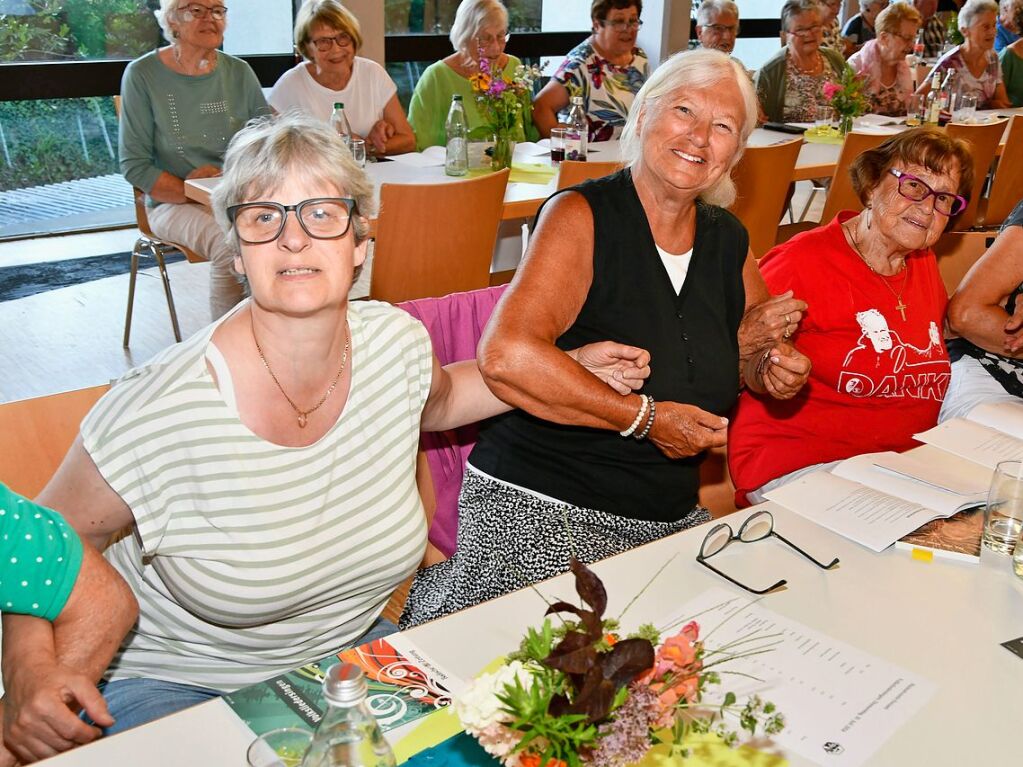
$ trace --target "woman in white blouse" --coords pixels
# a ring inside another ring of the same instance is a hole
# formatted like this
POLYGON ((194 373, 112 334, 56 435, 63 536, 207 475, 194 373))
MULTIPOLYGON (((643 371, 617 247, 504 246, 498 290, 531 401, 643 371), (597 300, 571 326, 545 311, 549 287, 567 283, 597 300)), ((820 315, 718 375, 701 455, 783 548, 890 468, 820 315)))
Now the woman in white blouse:
POLYGON ((396 86, 382 66, 371 60, 356 55, 363 42, 358 20, 337 0, 307 0, 297 14, 294 37, 297 50, 305 60, 284 74, 273 87, 269 99, 271 106, 279 113, 297 109, 327 121, 336 102, 342 103, 353 132, 367 141, 367 149, 377 154, 395 154, 415 150, 415 136, 396 95, 396 86))

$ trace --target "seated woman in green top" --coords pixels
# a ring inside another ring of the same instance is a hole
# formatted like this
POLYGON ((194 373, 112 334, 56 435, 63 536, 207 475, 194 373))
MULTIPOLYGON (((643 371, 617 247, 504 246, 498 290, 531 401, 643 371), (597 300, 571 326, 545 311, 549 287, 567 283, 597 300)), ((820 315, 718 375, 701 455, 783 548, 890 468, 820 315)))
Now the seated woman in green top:
MULTIPOLYGON (((1003 48, 999 56, 1003 81, 1012 107, 1023 107, 1023 37, 1009 45, 1003 48)), ((1023 3, 1021 3, 1019 13, 1020 21, 1023 21, 1023 3)))
MULTIPOLYGON (((416 135, 418 150, 446 143, 445 122, 453 95, 461 94, 470 132, 486 125, 486 119, 479 113, 469 77, 480 72, 479 62, 482 57, 488 58, 491 72, 501 72, 505 78, 511 78, 521 61, 503 52, 508 38, 508 16, 506 8, 499 0, 464 0, 459 4, 449 37, 456 52, 428 67, 419 79, 410 102, 409 120, 416 135)), ((532 122, 530 110, 525 110, 513 140, 536 140, 539 136, 532 122)))

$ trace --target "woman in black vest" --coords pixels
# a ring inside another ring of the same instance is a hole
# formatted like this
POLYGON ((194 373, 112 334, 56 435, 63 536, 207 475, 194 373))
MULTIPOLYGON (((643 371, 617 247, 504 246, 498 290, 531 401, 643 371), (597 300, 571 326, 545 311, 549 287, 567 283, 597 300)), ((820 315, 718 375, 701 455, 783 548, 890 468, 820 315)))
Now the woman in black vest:
POLYGON ((698 467, 704 450, 725 444, 728 414, 742 385, 783 399, 793 396, 806 380, 810 361, 786 342, 806 305, 786 295, 771 300, 749 248, 745 228, 722 207, 735 199, 730 173, 755 125, 758 108, 752 84, 740 66, 718 51, 704 49, 677 54, 655 71, 637 96, 622 136, 623 171, 553 196, 544 206, 528 251, 515 280, 497 308, 479 349, 479 364, 492 391, 521 410, 497 418, 484 429, 470 457, 460 498, 457 553, 449 560, 419 572, 401 622, 408 627, 565 571, 571 554, 589 563, 708 520, 708 512, 697 505, 698 467), (652 372, 640 394, 621 395, 589 377, 564 351, 597 339, 610 339, 649 350, 652 372))

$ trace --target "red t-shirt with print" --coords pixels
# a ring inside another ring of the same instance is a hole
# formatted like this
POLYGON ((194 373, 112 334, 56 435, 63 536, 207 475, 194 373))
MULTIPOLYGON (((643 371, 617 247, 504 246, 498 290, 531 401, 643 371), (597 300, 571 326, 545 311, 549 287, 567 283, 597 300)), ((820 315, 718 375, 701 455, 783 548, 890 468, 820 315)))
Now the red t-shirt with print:
POLYGON ((784 402, 743 390, 729 428, 728 457, 738 505, 747 505, 745 494, 780 476, 809 465, 843 459, 862 453, 887 450, 902 451, 917 445, 911 435, 934 426, 950 379, 950 365, 941 333, 948 298, 932 250, 915 251, 908 256, 905 269, 890 278, 873 273, 845 240, 840 224, 856 215, 846 210, 828 224, 795 237, 771 250, 758 264, 772 295, 793 289, 795 297, 805 300, 809 307, 792 340, 812 362, 811 378, 795 398, 784 402), (897 309, 900 295, 905 317, 897 309))

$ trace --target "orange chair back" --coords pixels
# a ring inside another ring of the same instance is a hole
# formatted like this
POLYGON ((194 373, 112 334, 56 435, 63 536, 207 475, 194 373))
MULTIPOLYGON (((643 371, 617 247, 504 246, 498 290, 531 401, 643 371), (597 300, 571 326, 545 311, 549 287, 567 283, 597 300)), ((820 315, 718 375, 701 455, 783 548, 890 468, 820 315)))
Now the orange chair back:
POLYGON ((1016 115, 1011 119, 996 169, 993 175, 990 193, 981 223, 989 227, 1000 226, 1023 197, 1023 115, 1016 115))
POLYGON ((614 173, 621 169, 621 163, 608 161, 596 162, 566 161, 561 162, 558 175, 557 189, 560 190, 577 185, 587 180, 605 177, 614 173))
POLYGON ((988 124, 971 124, 949 123, 946 127, 946 131, 949 136, 963 139, 970 143, 974 174, 973 187, 967 208, 954 222, 957 231, 972 228, 976 223, 978 208, 982 195, 986 179, 997 152, 1000 141, 1006 126, 1004 121, 999 120, 988 124))
POLYGON ((821 224, 828 224, 839 211, 846 210, 860 211, 864 207, 853 188, 849 171, 852 162, 862 153, 878 146, 891 136, 880 134, 850 132, 846 137, 832 179, 822 213, 821 224))
POLYGON ((797 139, 769 146, 748 147, 732 172, 732 177, 737 189, 737 198, 730 208, 748 230, 750 246, 755 257, 759 259, 775 244, 780 220, 784 210, 787 191, 803 140, 797 139))

